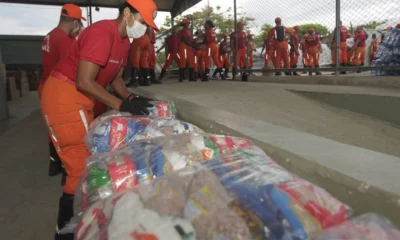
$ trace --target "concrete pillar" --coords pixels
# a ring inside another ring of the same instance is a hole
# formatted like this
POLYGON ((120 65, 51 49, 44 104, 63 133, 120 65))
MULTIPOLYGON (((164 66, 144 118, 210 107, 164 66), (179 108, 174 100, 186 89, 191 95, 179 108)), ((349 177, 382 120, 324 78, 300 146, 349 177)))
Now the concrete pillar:
POLYGON ((1 48, 0 51, 0 122, 4 121, 4 120, 8 119, 9 115, 8 111, 6 87, 6 76, 5 67, 2 62, 1 48))

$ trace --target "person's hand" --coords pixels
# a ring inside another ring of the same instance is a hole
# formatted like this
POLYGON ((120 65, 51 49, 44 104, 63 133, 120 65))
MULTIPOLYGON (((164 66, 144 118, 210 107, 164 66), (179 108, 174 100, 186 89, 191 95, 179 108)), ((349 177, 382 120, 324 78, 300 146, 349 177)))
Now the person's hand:
POLYGON ((153 107, 154 105, 149 102, 149 99, 140 97, 135 97, 134 95, 134 97, 130 99, 129 97, 122 102, 119 109, 122 112, 128 112, 132 114, 133 115, 149 115, 149 108, 153 107))
POLYGON ((146 101, 151 102, 149 101, 154 101, 154 100, 143 96, 137 95, 136 95, 132 93, 133 94, 130 94, 127 98, 128 101, 130 102, 135 99, 138 100, 146 101))

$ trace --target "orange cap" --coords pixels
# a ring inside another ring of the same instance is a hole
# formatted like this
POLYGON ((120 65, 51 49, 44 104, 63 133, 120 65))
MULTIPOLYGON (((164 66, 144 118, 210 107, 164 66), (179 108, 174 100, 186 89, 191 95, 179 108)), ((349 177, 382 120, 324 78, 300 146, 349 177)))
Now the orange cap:
POLYGON ((246 24, 243 22, 237 22, 237 25, 240 26, 244 26, 246 24))
POLYGON ((279 17, 278 16, 275 20, 275 23, 280 22, 281 22, 281 18, 279 17))
POLYGON ((74 4, 66 4, 62 6, 61 15, 63 16, 86 21, 86 17, 85 19, 82 15, 82 11, 80 7, 74 4), (67 12, 66 14, 64 13, 63 12, 63 11, 67 12))
POLYGON ((177 29, 172 29, 171 33, 172 32, 173 33, 177 33, 177 29))
POLYGON ((189 24, 192 22, 188 19, 182 19, 184 20, 180 23, 183 24, 189 24))
POLYGON ((300 29, 300 27, 298 26, 294 26, 294 30, 295 30, 299 31, 300 29))
POLYGON ((248 38, 253 36, 253 34, 249 33, 247 35, 248 38))
POLYGON ((316 30, 313 28, 309 28, 308 31, 310 32, 314 32, 316 30))
POLYGON ((307 38, 309 35, 310 34, 304 34, 304 38, 307 38))
POLYGON ((397 23, 396 28, 400 28, 400 24, 398 24, 397 23))
POLYGON ((157 31, 159 31, 158 27, 157 26, 154 21, 157 15, 157 7, 153 0, 126 0, 127 3, 133 7, 139 12, 143 19, 146 24, 153 28, 157 31))

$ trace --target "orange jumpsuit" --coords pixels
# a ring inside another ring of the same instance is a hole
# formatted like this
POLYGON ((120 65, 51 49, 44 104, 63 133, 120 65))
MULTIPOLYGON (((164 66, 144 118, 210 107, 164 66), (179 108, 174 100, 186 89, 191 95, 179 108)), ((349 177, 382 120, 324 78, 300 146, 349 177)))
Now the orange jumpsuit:
POLYGON ((206 30, 207 44, 206 50, 205 67, 206 69, 210 69, 211 65, 211 59, 212 57, 213 61, 217 68, 222 68, 222 65, 218 57, 218 48, 216 42, 216 35, 215 31, 211 28, 210 28, 206 30))
POLYGON ((297 67, 298 59, 299 56, 295 53, 298 52, 299 44, 299 39, 297 34, 293 33, 290 37, 290 47, 291 45, 290 54, 290 66, 293 67, 297 67))
POLYGON ((203 44, 204 39, 202 38, 197 38, 193 40, 195 47, 195 65, 194 72, 197 73, 199 72, 199 65, 203 74, 205 72, 206 64, 205 66, 206 52, 206 47, 204 43, 203 44))
POLYGON ((180 32, 180 40, 179 49, 180 63, 179 67, 182 68, 186 68, 187 63, 190 69, 195 67, 194 57, 194 54, 192 46, 187 45, 183 39, 187 39, 185 40, 190 43, 191 41, 191 35, 188 28, 183 28, 180 32))
POLYGON ((377 38, 373 38, 372 42, 371 43, 369 51, 370 57, 370 62, 372 62, 372 61, 377 59, 375 55, 375 54, 378 50, 379 46, 379 40, 377 38))
POLYGON ((165 63, 163 67, 164 70, 167 70, 168 68, 172 63, 174 60, 179 66, 180 62, 180 57, 178 52, 180 39, 178 38, 180 37, 172 35, 170 36, 165 39, 167 47, 168 52, 165 63))
POLYGON ((225 49, 230 46, 227 46, 227 42, 226 40, 222 40, 219 46, 219 59, 222 65, 225 69, 229 69, 230 67, 230 63, 229 59, 225 50, 225 49))
POLYGON ((149 51, 148 58, 149 64, 149 68, 154 69, 156 65, 155 45, 156 41, 156 35, 155 31, 151 28, 149 27, 150 30, 147 31, 151 31, 150 34, 150 40, 149 51))
POLYGON ((274 44, 274 50, 276 54, 275 57, 274 65, 276 69, 280 69, 281 67, 281 62, 283 59, 284 67, 286 68, 290 68, 289 56, 288 49, 288 43, 285 38, 286 34, 292 34, 294 33, 290 30, 282 26, 277 24, 276 27, 272 28, 269 32, 268 34, 268 38, 270 42, 274 44))
POLYGON ((354 40, 355 43, 359 42, 356 47, 355 51, 353 51, 352 62, 352 64, 356 66, 360 65, 365 62, 366 44, 366 35, 364 31, 361 31, 361 32, 355 35, 354 40))
POLYGON ((300 49, 302 52, 302 62, 304 67, 307 67, 310 60, 306 47, 305 39, 304 41, 303 39, 300 43, 300 49))
POLYGON ((253 66, 254 61, 253 52, 253 43, 249 41, 248 44, 247 55, 246 53, 247 57, 247 67, 251 69, 253 66))
POLYGON ((149 59, 150 41, 149 36, 146 34, 141 37, 133 40, 130 50, 130 59, 133 67, 138 69, 141 68, 149 68, 149 59))
MULTIPOLYGON (((347 43, 346 43, 348 32, 347 28, 344 26, 340 26, 340 63, 345 64, 347 64, 348 60, 347 55, 347 43)), ((336 46, 335 48, 336 41, 334 37, 334 41, 332 49, 332 64, 336 64, 336 46)), ((336 29, 336 28, 335 28, 334 33, 335 35, 336 29)))
POLYGON ((320 41, 318 36, 314 33, 315 34, 309 34, 309 35, 305 40, 306 48, 310 59, 307 65, 313 67, 317 67, 319 66, 320 54, 320 41))
POLYGON ((271 60, 273 64, 274 64, 276 52, 274 49, 273 39, 271 43, 267 36, 264 40, 264 44, 266 52, 265 55, 265 62, 264 67, 267 68, 269 67, 269 63, 271 60))
MULTIPOLYGON (((238 50, 237 54, 235 51, 234 55, 234 59, 236 59, 236 54, 238 59, 238 64, 240 68, 244 68, 246 64, 246 58, 245 60, 246 54, 246 43, 247 37, 245 32, 243 31, 239 31, 238 33, 234 32, 230 35, 231 46, 234 51, 235 47, 236 37, 238 41, 237 42, 238 50)), ((235 60, 234 62, 234 68, 238 67, 235 64, 235 60)))
POLYGON ((89 26, 87 30, 82 32, 78 39, 69 49, 67 57, 61 59, 54 68, 43 89, 41 104, 42 114, 47 124, 48 130, 52 138, 53 144, 57 150, 67 174, 66 181, 63 191, 68 194, 74 194, 80 178, 85 168, 85 161, 90 155, 84 142, 84 138, 87 133, 90 124, 93 120, 94 98, 76 89, 76 78, 79 59, 85 59, 85 60, 101 66, 95 80, 101 87, 106 88, 111 82, 126 65, 129 48, 129 39, 121 40, 118 30, 118 26, 116 20, 104 20, 89 26), (103 38, 98 38, 100 33, 103 38))

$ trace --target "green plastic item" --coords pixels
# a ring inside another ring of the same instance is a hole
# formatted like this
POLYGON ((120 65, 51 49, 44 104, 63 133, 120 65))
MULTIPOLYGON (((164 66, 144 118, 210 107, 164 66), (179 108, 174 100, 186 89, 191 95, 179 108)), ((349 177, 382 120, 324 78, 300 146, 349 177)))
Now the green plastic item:
POLYGON ((110 176, 109 175, 107 169, 101 168, 98 163, 94 163, 89 169, 88 178, 87 176, 88 187, 88 191, 92 191, 108 185, 112 187, 111 182, 110 176))

